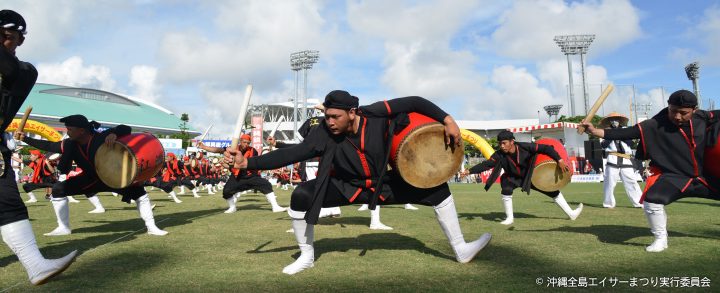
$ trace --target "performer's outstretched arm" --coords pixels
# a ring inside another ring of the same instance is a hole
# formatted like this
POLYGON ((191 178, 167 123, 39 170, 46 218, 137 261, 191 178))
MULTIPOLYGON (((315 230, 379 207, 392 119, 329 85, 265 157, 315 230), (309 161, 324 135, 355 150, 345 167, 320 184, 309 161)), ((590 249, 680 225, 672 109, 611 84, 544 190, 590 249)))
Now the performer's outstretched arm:
POLYGON ((469 175, 470 174, 476 174, 481 173, 487 170, 494 168, 497 164, 499 160, 499 157, 494 154, 489 159, 474 166, 468 170, 469 175))
POLYGON ((25 137, 21 140, 28 144, 38 149, 43 150, 49 152, 58 153, 62 153, 62 142, 51 142, 49 141, 36 139, 28 137, 25 137))

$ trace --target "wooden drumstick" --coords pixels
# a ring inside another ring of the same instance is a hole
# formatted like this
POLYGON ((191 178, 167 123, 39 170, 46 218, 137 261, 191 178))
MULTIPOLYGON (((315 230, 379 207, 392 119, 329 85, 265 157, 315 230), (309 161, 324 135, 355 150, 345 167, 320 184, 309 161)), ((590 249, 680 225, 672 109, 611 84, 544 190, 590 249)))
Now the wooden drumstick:
MULTIPOLYGON (((609 84, 602 93, 598 99, 597 99, 592 107, 587 114, 587 116, 583 119, 582 123, 586 123, 591 122, 593 118, 610 93, 612 92, 614 88, 613 84, 609 84)), ((585 128, 581 123, 578 127, 578 134, 581 134, 585 132, 585 128)))
POLYGON ((232 149, 236 149, 239 142, 239 140, 246 115, 247 110, 252 93, 253 88, 252 84, 248 84, 246 88, 244 99, 242 102, 240 110, 233 133, 232 140, 230 148, 232 149))
POLYGON ((20 134, 24 132, 24 128, 27 121, 31 112, 32 112, 33 108, 32 106, 28 106, 25 111, 20 121, 17 129, 15 138, 17 139, 18 138, 20 134))
POLYGON ((198 141, 199 142, 203 142, 209 132, 213 126, 215 124, 211 124, 205 131, 202 135, 198 141))

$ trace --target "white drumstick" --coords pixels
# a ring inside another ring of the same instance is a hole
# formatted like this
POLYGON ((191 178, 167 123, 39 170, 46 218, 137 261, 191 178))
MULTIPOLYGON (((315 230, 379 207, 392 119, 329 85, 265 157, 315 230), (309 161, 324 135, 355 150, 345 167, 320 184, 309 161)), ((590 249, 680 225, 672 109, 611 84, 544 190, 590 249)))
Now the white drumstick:
POLYGON ((278 120, 277 123, 269 135, 269 137, 274 137, 275 133, 284 119, 285 119, 285 116, 281 116, 278 120))
POLYGON ((200 139, 197 141, 202 142, 203 142, 209 132, 213 126, 215 124, 211 124, 202 135, 200 139))
POLYGON ((239 139, 242 129, 251 97, 253 88, 252 84, 248 84, 246 88, 244 99, 242 102, 239 115, 238 116, 232 138, 231 149, 236 149, 239 141, 239 139))

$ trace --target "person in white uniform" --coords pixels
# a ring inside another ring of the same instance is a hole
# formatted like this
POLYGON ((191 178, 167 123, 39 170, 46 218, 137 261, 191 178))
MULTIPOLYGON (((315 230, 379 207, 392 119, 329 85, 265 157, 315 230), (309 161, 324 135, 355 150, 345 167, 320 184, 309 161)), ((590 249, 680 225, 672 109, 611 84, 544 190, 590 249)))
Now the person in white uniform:
MULTIPOLYGON (((625 191, 633 206, 639 208, 644 206, 639 202, 642 194, 642 190, 637 182, 634 166, 630 158, 632 140, 602 140, 601 146, 607 156, 604 171, 604 194, 603 207, 608 208, 614 208, 616 205, 614 190, 618 180, 622 181, 625 191)), ((616 112, 612 112, 600 122, 600 127, 613 129, 624 128, 628 122, 628 118, 616 112)))

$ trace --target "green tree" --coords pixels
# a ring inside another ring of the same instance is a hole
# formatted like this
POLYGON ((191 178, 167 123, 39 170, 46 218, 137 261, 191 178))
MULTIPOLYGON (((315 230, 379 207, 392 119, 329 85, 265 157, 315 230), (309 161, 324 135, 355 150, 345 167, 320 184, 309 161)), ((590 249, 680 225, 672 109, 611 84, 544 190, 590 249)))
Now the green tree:
POLYGON ((189 128, 188 123, 190 120, 189 115, 186 113, 182 113, 180 118, 181 122, 179 125, 180 133, 178 134, 174 134, 170 136, 171 138, 180 139, 182 140, 182 147, 183 149, 187 148, 190 144, 191 140, 190 139, 190 135, 188 132, 189 128))

